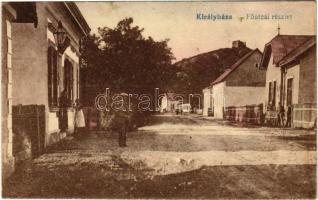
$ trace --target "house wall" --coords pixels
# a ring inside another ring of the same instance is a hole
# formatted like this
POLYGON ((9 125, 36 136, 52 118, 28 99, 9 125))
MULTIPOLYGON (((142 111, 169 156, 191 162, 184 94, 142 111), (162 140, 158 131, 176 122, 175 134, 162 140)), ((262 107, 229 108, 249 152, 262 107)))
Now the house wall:
POLYGON ((238 106, 255 105, 263 103, 265 90, 265 87, 249 87, 245 86, 247 87, 225 87, 225 105, 226 107, 231 106, 238 106))
POLYGON ((171 110, 172 105, 172 101, 168 99, 167 100, 167 112, 171 112, 172 108, 171 110))
POLYGON ((276 82, 276 102, 275 106, 278 107, 280 94, 281 76, 281 69, 273 64, 273 56, 272 54, 266 72, 266 80, 265 91, 264 106, 264 110, 266 111, 268 106, 269 88, 269 82, 277 81, 276 82))
POLYGON ((203 93, 203 114, 204 116, 208 116, 208 108, 212 107, 211 106, 211 100, 212 96, 211 92, 209 88, 207 88, 202 91, 203 93))
POLYGON ((293 119, 292 123, 293 127, 312 128, 316 126, 317 115, 316 94, 316 50, 315 45, 305 53, 300 59, 299 66, 298 65, 299 79, 298 102, 294 104, 293 109, 293 119))
POLYGON ((310 103, 316 103, 316 86, 317 82, 316 77, 317 73, 316 64, 316 46, 310 49, 300 60, 300 64, 299 77, 300 81, 299 82, 299 89, 301 92, 301 94, 299 94, 298 101, 299 104, 310 103))
POLYGON ((223 118, 223 112, 224 102, 225 82, 223 82, 213 85, 212 93, 213 101, 212 99, 213 104, 214 116, 216 118, 223 118))
POLYGON ((214 114, 216 118, 223 118, 223 107, 234 106, 243 106, 263 103, 264 99, 265 86, 266 76, 266 71, 257 69, 259 68, 255 65, 260 62, 262 55, 259 51, 256 51, 248 58, 237 68, 230 74, 226 78, 226 80, 220 83, 213 86, 213 94, 214 114))
MULTIPOLYGON (((49 43, 55 43, 54 35, 48 28, 48 22, 52 22, 56 27, 59 20, 61 20, 64 28, 71 40, 72 48, 68 47, 62 56, 61 63, 63 64, 59 70, 60 85, 59 92, 63 91, 64 71, 64 63, 65 59, 69 59, 73 65, 73 101, 78 97, 78 89, 77 85, 79 76, 79 57, 76 52, 79 48, 79 42, 81 35, 78 29, 64 8, 62 3, 58 2, 36 2, 37 9, 38 25, 36 29, 32 23, 15 23, 12 31, 15 38, 17 38, 13 43, 13 49, 16 53, 13 57, 13 65, 14 69, 13 78, 14 85, 13 90, 13 105, 21 104, 25 105, 32 104, 40 104, 45 105, 46 111, 46 129, 47 133, 46 138, 46 146, 51 144, 57 141, 61 138, 65 136, 65 133, 61 134, 58 125, 58 110, 51 110, 48 104, 48 69, 47 56, 49 43)), ((68 111, 68 116, 69 132, 73 132, 74 128, 74 109, 70 108, 68 111)))
POLYGON ((254 87, 259 86, 264 87, 265 85, 266 75, 266 71, 264 70, 260 70, 255 66, 260 62, 262 55, 259 51, 256 51, 249 57, 237 68, 226 78, 226 86, 250 86, 254 87))
POLYGON ((160 108, 161 112, 163 112, 165 108, 166 112, 167 110, 168 105, 167 98, 165 95, 163 98, 162 96, 161 103, 161 110, 160 108))

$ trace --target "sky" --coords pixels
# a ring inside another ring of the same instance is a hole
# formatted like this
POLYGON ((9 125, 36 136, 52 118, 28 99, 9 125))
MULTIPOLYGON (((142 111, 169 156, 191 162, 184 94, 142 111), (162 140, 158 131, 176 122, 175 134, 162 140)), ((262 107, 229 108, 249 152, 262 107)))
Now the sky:
POLYGON ((143 36, 151 36, 157 41, 169 39, 168 45, 172 48, 176 61, 202 53, 214 50, 220 48, 231 47, 232 41, 239 40, 244 41, 248 47, 253 49, 258 48, 263 51, 265 44, 278 34, 278 23, 280 28, 280 34, 307 35, 316 35, 316 6, 314 2, 292 2, 287 2, 76 2, 79 8, 91 28, 91 33, 97 33, 97 27, 105 27, 114 28, 119 21, 127 17, 133 17, 134 21, 134 25, 144 28, 143 36), (232 19, 222 20, 208 20, 198 19, 198 14, 209 15, 223 15, 231 16, 232 19), (256 16, 262 15, 264 19, 252 19, 253 15, 256 16), (272 18, 273 15, 279 15, 285 19, 272 18))

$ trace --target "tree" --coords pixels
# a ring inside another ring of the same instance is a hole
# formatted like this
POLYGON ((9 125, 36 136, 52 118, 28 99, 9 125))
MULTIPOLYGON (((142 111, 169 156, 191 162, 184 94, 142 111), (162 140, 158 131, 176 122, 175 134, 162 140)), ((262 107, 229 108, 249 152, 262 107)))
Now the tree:
POLYGON ((91 85, 95 85, 95 89, 103 91, 107 87, 116 92, 152 93, 156 87, 162 91, 166 90, 175 74, 172 64, 174 57, 168 45, 168 40, 156 41, 151 37, 146 38, 142 35, 143 29, 133 25, 133 18, 127 18, 120 21, 114 29, 106 27, 98 29, 98 35, 92 35, 85 39, 83 43, 83 57, 86 61, 87 65, 83 70, 86 80, 86 85, 89 81, 91 85))

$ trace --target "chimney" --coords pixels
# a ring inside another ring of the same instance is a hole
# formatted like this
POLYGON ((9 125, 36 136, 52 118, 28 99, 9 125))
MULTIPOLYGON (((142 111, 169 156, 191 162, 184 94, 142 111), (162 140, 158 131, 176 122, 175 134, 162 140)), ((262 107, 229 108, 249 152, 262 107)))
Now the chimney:
POLYGON ((239 48, 246 47, 246 43, 242 41, 238 40, 234 41, 232 43, 232 48, 239 48))

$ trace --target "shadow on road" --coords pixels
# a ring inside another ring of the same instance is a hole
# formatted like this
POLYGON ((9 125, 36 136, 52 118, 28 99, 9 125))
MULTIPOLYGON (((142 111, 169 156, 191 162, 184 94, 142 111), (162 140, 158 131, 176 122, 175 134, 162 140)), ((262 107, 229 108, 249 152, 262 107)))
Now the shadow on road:
POLYGON ((169 133, 161 134, 151 131, 141 131, 137 132, 132 132, 128 134, 127 141, 128 148, 118 148, 118 137, 116 133, 100 134, 87 133, 87 135, 79 139, 62 140, 62 141, 48 148, 47 153, 51 153, 64 151, 91 150, 101 152, 110 152, 119 153, 125 151, 157 151, 180 152, 216 151, 244 151, 242 150, 259 151, 290 150, 292 151, 301 150, 316 150, 316 141, 314 136, 283 137, 277 136, 233 135, 216 135, 184 134, 167 134, 169 133))
POLYGON ((48 170, 44 168, 33 169, 33 171, 24 174, 23 178, 15 176, 3 191, 4 197, 37 198, 143 198, 314 198, 316 193, 316 187, 315 176, 316 178, 315 166, 311 165, 261 165, 255 166, 251 165, 233 166, 213 166, 215 167, 204 166, 199 169, 186 172, 167 175, 152 176, 144 170, 137 170, 115 157, 111 160, 118 165, 116 169, 101 165, 97 165, 83 164, 79 166, 66 166, 53 170, 48 170))

